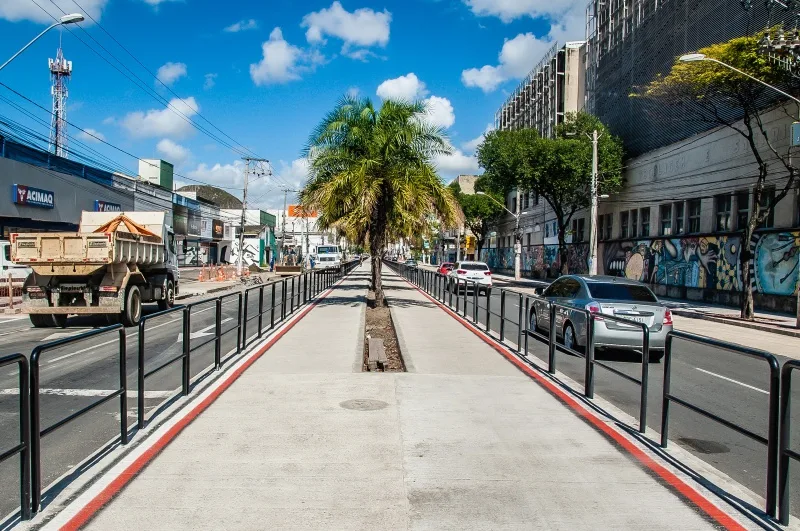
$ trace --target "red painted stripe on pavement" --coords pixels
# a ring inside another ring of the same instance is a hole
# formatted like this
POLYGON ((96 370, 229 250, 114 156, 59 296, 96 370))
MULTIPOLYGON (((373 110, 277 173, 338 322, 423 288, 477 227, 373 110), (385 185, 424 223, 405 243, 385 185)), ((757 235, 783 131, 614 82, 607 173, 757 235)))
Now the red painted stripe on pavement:
POLYGON ((401 276, 406 282, 445 311, 496 351, 502 355, 524 373, 541 385, 589 422, 593 426, 635 457, 643 464, 678 492, 728 530, 744 531, 746 528, 681 479, 675 474, 657 462, 631 441, 589 412, 586 408, 555 384, 544 377, 519 359, 490 336, 479 330, 471 323, 431 296, 401 276))
POLYGON ((79 529, 84 525, 129 482, 185 428, 206 409, 226 390, 256 361, 322 300, 326 298, 344 278, 335 284, 306 308, 276 334, 256 353, 228 376, 214 391, 182 418, 100 492, 92 499, 74 516, 59 529, 63 531, 71 531, 79 529))

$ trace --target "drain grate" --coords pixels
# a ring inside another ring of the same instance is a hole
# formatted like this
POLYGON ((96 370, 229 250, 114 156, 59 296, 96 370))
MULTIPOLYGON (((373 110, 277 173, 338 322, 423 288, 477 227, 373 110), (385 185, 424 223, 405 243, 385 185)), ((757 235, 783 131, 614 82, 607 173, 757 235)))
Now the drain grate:
POLYGON ((702 454, 718 454, 730 452, 730 447, 718 442, 692 438, 683 437, 678 439, 679 442, 702 454))
POLYGON ((388 403, 379 400, 367 399, 353 399, 351 400, 344 401, 339 404, 342 408, 360 411, 371 411, 383 409, 387 407, 388 403))

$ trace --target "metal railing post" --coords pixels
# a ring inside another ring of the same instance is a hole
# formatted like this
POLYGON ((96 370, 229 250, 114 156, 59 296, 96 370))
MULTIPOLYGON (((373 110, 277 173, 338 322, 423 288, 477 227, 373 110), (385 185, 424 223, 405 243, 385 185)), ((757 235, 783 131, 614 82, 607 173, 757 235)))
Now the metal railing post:
POLYGON ((294 294, 295 280, 294 282, 295 277, 293 276, 291 277, 290 296, 290 310, 289 312, 290 314, 294 312, 294 298, 295 292, 294 294))
POLYGON ((127 403, 127 352, 126 333, 124 327, 119 329, 119 349, 120 365, 119 369, 120 387, 122 391, 120 395, 120 436, 122 445, 128 444, 128 426, 127 403))
POLYGON ((467 317, 467 306, 468 286, 468 282, 469 282, 466 278, 464 284, 463 308, 462 311, 464 319, 465 318, 467 317))
POLYGON ((549 350, 548 359, 548 372, 555 375, 556 369, 556 308, 554 304, 550 303, 549 311, 550 315, 549 330, 549 342, 548 346, 549 350))
POLYGON ((594 358, 595 354, 594 339, 594 332, 595 320, 592 314, 590 312, 587 316, 587 341, 585 355, 585 388, 584 395, 588 398, 592 399, 594 396, 594 358))
POLYGON ((270 311, 271 315, 270 316, 270 329, 273 329, 275 325, 275 313, 276 291, 276 284, 278 283, 273 282, 271 286, 271 307, 270 311))
POLYGON ((770 367, 769 408, 768 437, 767 452, 768 453, 767 474, 766 511, 771 518, 776 516, 778 476, 779 447, 780 387, 780 366, 774 356, 768 360, 770 367))
POLYGON ((219 370, 221 367, 221 354, 222 332, 222 296, 216 299, 215 308, 215 334, 216 338, 215 343, 215 370, 219 370))
POLYGON ((500 323, 499 336, 500 342, 503 342, 505 337, 505 325, 506 291, 501 289, 500 312, 500 323))
POLYGON ((489 333, 491 332, 490 324, 491 316, 491 294, 490 290, 487 290, 486 297, 486 332, 489 333))
POLYGON ((31 439, 30 444, 31 480, 31 510, 34 514, 38 512, 41 504, 41 492, 42 488, 41 467, 41 429, 39 389, 40 385, 39 370, 39 361, 40 351, 39 347, 35 347, 32 352, 30 358, 30 425, 31 439))
POLYGON ((238 297, 237 323, 237 354, 241 351, 243 347, 242 342, 242 325, 241 327, 243 312, 243 297, 242 292, 239 292, 238 297))
POLYGON ((530 299, 527 295, 525 298, 525 316, 524 318, 525 324, 524 345, 523 356, 526 357, 528 356, 529 342, 529 337, 530 333, 529 326, 530 304, 530 299))
POLYGON ((182 394, 185 396, 189 394, 190 388, 190 332, 191 328, 190 315, 190 307, 184 308, 183 317, 183 349, 182 372, 182 394))
POLYGON ((665 342, 664 370, 662 390, 662 408, 661 431, 661 448, 667 448, 668 444, 669 413, 670 399, 669 401, 670 391, 671 365, 673 335, 668 332, 665 342))
POLYGON ((477 326, 478 322, 478 312, 479 290, 476 284, 473 294, 473 306, 472 319, 477 326))
POLYGON ((523 318, 523 297, 522 293, 519 293, 518 306, 518 331, 517 352, 521 352, 522 340, 522 336, 523 324, 522 326, 523 318))
POLYGON ((286 294, 287 280, 282 278, 281 287, 281 322, 286 318, 286 294))
POLYGON ((263 302, 264 288, 262 285, 259 289, 259 297, 258 302, 259 306, 258 311, 258 332, 257 337, 261 338, 262 332, 263 306, 263 302))
POLYGON ((247 333, 247 329, 249 317, 249 291, 246 290, 244 293, 244 315, 242 321, 242 346, 243 350, 246 347, 248 338, 247 333))
MULTIPOLYGON (((448 281, 447 285, 448 293, 448 306, 452 308, 453 304, 453 290, 452 281, 448 281)), ((458 286, 458 284, 455 285, 458 286)))
POLYGON ((138 340, 137 373, 137 417, 139 430, 144 429, 145 422, 144 418, 145 414, 145 373, 144 369, 145 359, 145 329, 146 321, 141 319, 138 328, 138 340))
POLYGON ((649 328, 646 324, 642 324, 643 330, 642 367, 641 373, 640 406, 640 421, 639 432, 645 434, 647 423, 649 369, 650 358, 649 351, 649 328))
POLYGON ((784 363, 781 373, 781 384, 780 425, 779 448, 778 511, 779 522, 784 525, 788 525, 790 518, 790 485, 789 481, 790 463, 789 447, 791 428, 791 381, 792 371, 796 369, 800 370, 800 360, 790 360, 784 363))

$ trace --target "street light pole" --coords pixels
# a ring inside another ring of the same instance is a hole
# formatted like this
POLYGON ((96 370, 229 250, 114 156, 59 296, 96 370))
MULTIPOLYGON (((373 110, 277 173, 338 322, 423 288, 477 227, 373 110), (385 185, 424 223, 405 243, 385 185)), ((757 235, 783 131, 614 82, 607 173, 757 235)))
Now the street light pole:
POLYGON ((493 197, 481 191, 477 191, 476 195, 483 195, 488 197, 498 205, 500 206, 515 218, 515 232, 514 237, 515 241, 514 245, 515 257, 515 280, 521 280, 521 238, 519 232, 520 219, 522 214, 527 214, 527 212, 522 212, 519 202, 519 192, 518 195, 518 204, 517 213, 512 212, 503 204, 498 201, 493 197))
POLYGON ((598 275, 597 260, 597 242, 598 236, 597 232, 598 214, 598 142, 599 136, 596 128, 592 135, 592 164, 591 187, 591 215, 589 261, 589 275, 598 275))
POLYGON ((78 13, 71 14, 62 16, 59 21, 53 24, 48 27, 35 37, 32 40, 0 66, 0 71, 11 62, 45 34, 52 29, 59 26, 76 23, 80 22, 84 20, 84 16, 78 13))

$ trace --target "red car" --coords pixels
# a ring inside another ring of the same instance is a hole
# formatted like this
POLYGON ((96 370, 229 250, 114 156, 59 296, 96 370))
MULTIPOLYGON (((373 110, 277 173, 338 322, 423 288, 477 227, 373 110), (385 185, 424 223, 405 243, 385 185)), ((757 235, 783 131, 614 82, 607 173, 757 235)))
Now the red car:
POLYGON ((442 275, 446 275, 453 269, 454 265, 453 263, 446 262, 441 264, 437 270, 437 274, 438 273, 442 275))

